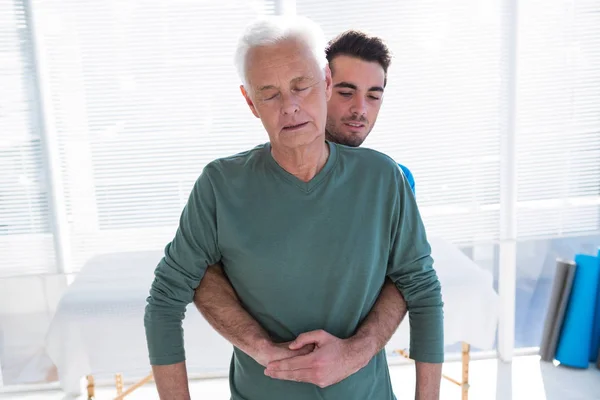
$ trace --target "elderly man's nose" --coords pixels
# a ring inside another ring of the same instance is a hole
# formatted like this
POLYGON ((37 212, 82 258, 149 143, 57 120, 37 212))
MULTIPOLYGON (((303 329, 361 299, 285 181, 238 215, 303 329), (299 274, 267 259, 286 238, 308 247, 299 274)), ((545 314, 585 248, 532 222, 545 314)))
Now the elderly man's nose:
POLYGON ((299 108, 298 102, 296 100, 293 96, 283 96, 283 100, 282 111, 283 114, 293 114, 297 112, 298 112, 299 108))

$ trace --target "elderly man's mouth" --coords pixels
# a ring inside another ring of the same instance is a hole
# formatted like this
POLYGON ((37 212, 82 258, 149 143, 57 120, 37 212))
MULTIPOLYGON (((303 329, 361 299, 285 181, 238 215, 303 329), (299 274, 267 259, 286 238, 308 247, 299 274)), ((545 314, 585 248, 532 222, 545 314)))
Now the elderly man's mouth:
POLYGON ((283 128, 286 131, 295 131, 300 129, 304 127, 309 123, 307 122, 302 123, 293 125, 288 125, 283 128))

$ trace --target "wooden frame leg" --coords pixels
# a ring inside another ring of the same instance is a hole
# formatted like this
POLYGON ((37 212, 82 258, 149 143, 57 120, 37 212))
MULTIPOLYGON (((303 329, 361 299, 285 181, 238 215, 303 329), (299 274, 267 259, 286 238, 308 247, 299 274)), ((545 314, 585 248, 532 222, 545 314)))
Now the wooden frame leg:
MULTIPOLYGON (((124 391, 123 378, 121 373, 115 375, 115 382, 116 386, 117 396, 114 400, 121 400, 134 391, 145 384, 149 382, 153 379, 153 374, 151 373, 141 380, 130 387, 124 391)), ((95 383, 94 379, 92 375, 87 375, 87 400, 95 400, 95 383)))
POLYGON ((117 395, 121 395, 123 392, 123 382, 122 373, 121 375, 120 373, 115 375, 115 379, 117 395))
MULTIPOLYGON (((467 342, 462 342, 462 374, 461 381, 452 378, 442 373, 442 378, 460 387, 462 395, 462 400, 468 400, 470 384, 469 383, 469 375, 470 353, 470 346, 467 342)), ((407 351, 403 350, 396 350, 395 352, 404 357, 408 359, 409 355, 407 351)))
POLYGON ((88 400, 92 400, 95 399, 95 384, 94 379, 92 375, 87 375, 87 392, 88 400))
POLYGON ((151 381, 153 378, 153 374, 151 373, 138 382, 134 384, 121 393, 118 393, 117 397, 113 400, 122 400, 127 396, 140 387, 151 381))
POLYGON ((462 382, 461 386, 462 392, 462 400, 468 400, 470 384, 469 383, 469 374, 470 352, 470 345, 464 341, 462 344, 462 382))

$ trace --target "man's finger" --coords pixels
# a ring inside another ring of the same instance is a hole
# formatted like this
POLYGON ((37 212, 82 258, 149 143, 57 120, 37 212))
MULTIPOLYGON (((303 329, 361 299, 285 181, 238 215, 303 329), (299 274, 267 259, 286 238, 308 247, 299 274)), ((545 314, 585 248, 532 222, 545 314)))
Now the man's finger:
POLYGON ((312 368, 315 356, 315 352, 304 355, 302 355, 289 358, 272 362, 268 364, 266 370, 269 371, 292 371, 312 368))
POLYGON ((304 355, 309 354, 314 351, 315 348, 314 345, 310 344, 299 349, 296 349, 298 355, 304 355))
POLYGON ((266 375, 274 379, 286 380, 291 381, 310 383, 316 383, 312 382, 314 374, 312 373, 310 369, 298 369, 300 370, 288 371, 273 371, 265 370, 265 375, 266 375))
POLYGON ((312 331, 300 334, 293 342, 291 342, 289 346, 290 350, 295 350, 299 349, 308 344, 312 344, 319 345, 323 339, 323 335, 324 331, 320 330, 315 330, 317 331, 312 331))

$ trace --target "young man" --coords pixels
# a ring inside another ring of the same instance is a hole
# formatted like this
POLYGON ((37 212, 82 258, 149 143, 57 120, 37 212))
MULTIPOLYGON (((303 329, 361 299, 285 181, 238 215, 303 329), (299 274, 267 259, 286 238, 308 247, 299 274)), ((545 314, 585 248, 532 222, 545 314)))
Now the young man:
MULTIPOLYGON (((353 147, 358 147, 364 142, 375 125, 383 100, 384 91, 387 83, 387 74, 391 61, 390 51, 380 38, 368 35, 360 31, 350 30, 339 35, 330 42, 326 50, 326 54, 332 74, 334 88, 332 97, 328 103, 328 115, 326 129, 326 136, 329 141, 353 147)), ((415 185, 413 176, 409 169, 400 165, 414 193, 415 185)))
MULTIPOLYGON (((374 313, 386 287, 383 282, 388 278, 404 296, 411 311, 411 354, 417 362, 417 394, 420 399, 438 399, 443 357, 443 302, 422 222, 407 180, 390 158, 370 149, 352 148, 325 141, 327 102, 332 96, 332 80, 318 27, 301 19, 272 18, 253 24, 240 42, 238 62, 243 83, 242 92, 253 114, 261 120, 271 142, 243 153, 211 162, 204 170, 193 189, 181 219, 179 228, 158 266, 149 297, 145 321, 150 358, 161 398, 188 399, 181 319, 200 282, 205 283, 208 266, 220 263, 231 284, 210 301, 217 307, 204 310, 211 325, 235 346, 229 377, 233 400, 303 399, 308 398, 394 400, 383 344, 385 338, 374 327, 393 333, 396 310, 374 313)), ((211 292, 202 285, 196 294, 211 292)))

